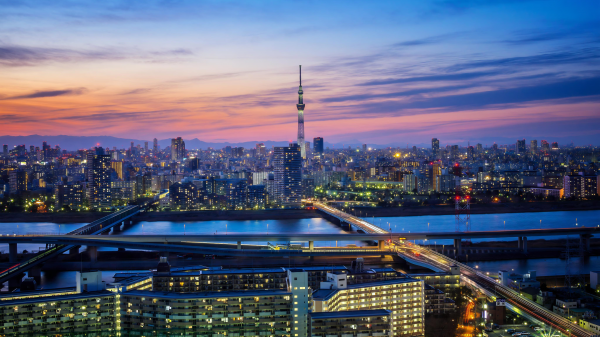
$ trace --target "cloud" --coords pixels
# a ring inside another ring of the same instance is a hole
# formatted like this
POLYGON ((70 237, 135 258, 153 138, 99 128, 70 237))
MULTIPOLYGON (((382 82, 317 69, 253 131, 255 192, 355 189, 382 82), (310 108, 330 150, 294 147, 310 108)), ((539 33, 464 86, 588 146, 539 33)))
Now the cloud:
POLYGON ((528 56, 495 59, 475 61, 457 64, 444 68, 448 71, 460 71, 468 69, 488 67, 504 67, 527 66, 538 66, 561 65, 569 63, 575 63, 593 60, 600 58, 600 48, 585 48, 576 51, 566 52, 559 52, 528 56))
POLYGON ((484 72, 475 72, 463 73, 451 74, 433 75, 413 77, 392 79, 377 80, 361 83, 357 85, 362 86, 371 86, 392 84, 401 83, 419 82, 444 81, 453 81, 466 80, 478 78, 488 76, 492 76, 497 75, 502 73, 498 71, 486 71, 484 72))
POLYGON ((365 113, 403 115, 410 113, 405 111, 411 109, 441 109, 448 111, 479 109, 487 106, 517 104, 535 101, 582 98, 589 101, 600 101, 600 76, 586 79, 569 79, 554 83, 533 86, 504 89, 473 93, 437 97, 411 102, 384 102, 359 105, 361 108, 351 113, 361 114, 365 113))
POLYGON ((0 45, 0 66, 18 67, 21 66, 32 66, 48 62, 78 62, 96 60, 119 60, 123 59, 160 60, 181 56, 193 55, 192 51, 185 49, 178 49, 162 51, 151 51, 147 52, 134 50, 128 50, 107 48, 103 49, 88 51, 83 51, 67 49, 35 47, 28 47, 9 45, 0 45))
POLYGON ((85 88, 78 88, 76 89, 57 90, 47 91, 37 91, 33 93, 22 95, 3 98, 3 100, 25 99, 40 98, 51 97, 71 95, 81 95, 88 90, 85 88))
POLYGON ((187 109, 169 109, 165 110, 145 111, 118 112, 114 111, 98 112, 85 115, 76 115, 53 118, 50 120, 75 120, 93 122, 100 122, 104 123, 117 121, 121 122, 128 121, 141 121, 144 119, 150 119, 155 122, 159 120, 162 121, 168 120, 175 121, 182 119, 182 114, 189 112, 187 109))
POLYGON ((461 85, 459 86, 449 86, 434 88, 423 88, 397 92, 378 94, 368 94, 352 95, 326 98, 321 100, 321 102, 328 103, 334 102, 357 101, 361 101, 380 98, 390 98, 405 97, 423 94, 428 93, 434 93, 471 88, 471 85, 461 85))

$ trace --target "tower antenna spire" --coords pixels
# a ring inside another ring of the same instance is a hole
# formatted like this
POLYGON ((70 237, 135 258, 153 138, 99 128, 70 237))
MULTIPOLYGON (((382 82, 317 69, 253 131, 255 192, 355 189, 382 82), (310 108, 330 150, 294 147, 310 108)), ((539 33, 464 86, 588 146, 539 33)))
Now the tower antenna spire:
POLYGON ((300 78, 299 76, 300 82, 300 87, 301 85, 301 65, 299 65, 299 69, 300 73, 299 71, 300 78))

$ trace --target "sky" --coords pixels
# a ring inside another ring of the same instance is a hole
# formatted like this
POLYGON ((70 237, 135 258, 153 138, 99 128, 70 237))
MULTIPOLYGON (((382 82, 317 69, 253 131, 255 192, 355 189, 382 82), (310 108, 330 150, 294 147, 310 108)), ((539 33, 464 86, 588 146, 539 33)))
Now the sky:
POLYGON ((600 145, 600 1, 506 0, 332 1, 168 1, 42 1, 0 0, 0 135, 43 135, 108 136, 143 139, 179 137, 209 141, 296 140, 297 128, 298 65, 302 64, 306 139, 320 136, 330 143, 404 144, 429 143, 434 136, 443 144, 509 142, 524 138, 600 145))

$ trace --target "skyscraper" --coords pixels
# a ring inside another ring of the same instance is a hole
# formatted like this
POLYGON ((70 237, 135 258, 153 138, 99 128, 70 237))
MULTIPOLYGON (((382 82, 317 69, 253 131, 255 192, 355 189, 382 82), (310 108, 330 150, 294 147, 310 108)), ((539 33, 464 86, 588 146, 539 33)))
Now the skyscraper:
POLYGON ((313 141, 314 151, 315 155, 322 155, 323 153, 323 138, 321 137, 317 137, 313 139, 313 141))
POLYGON ((3 146, 3 154, 6 156, 8 156, 8 146, 9 145, 5 144, 3 146))
POLYGON ((304 111, 305 105, 303 102, 303 91, 301 83, 301 65, 299 66, 300 72, 300 84, 298 92, 299 97, 298 98, 298 102, 297 106, 298 112, 298 145, 300 146, 301 154, 301 158, 304 159, 306 158, 306 152, 304 144, 304 111))
POLYGON ((538 147, 537 140, 531 140, 530 145, 530 150, 532 154, 536 154, 538 149, 536 148, 538 147))
POLYGON ((517 140, 516 147, 516 153, 519 154, 526 154, 526 144, 525 139, 521 140, 517 140))
POLYGON ((110 155, 106 155, 101 147, 99 147, 94 150, 87 151, 87 178, 88 182, 87 195, 88 200, 91 206, 95 208, 107 208, 111 206, 111 178, 110 180, 111 159, 110 155))
POLYGON ((149 153, 148 152, 148 143, 146 140, 144 150, 145 154, 149 153))
POLYGON ((158 151, 158 143, 157 138, 154 138, 153 143, 153 154, 156 154, 158 151))
POLYGON ((302 188, 301 184, 302 178, 302 168, 301 148, 296 144, 291 144, 287 147, 274 147, 274 165, 275 191, 275 198, 284 205, 291 206, 300 206, 301 202, 302 188))
POLYGON ((439 157, 439 140, 436 138, 432 138, 432 153, 434 158, 438 159, 439 157))
POLYGON ((172 139, 171 142, 171 160, 174 161, 182 161, 185 156, 185 143, 181 137, 177 137, 176 139, 172 139))
POLYGON ((459 155, 459 146, 457 145, 452 145, 450 149, 451 159, 454 159, 452 160, 458 159, 459 155))

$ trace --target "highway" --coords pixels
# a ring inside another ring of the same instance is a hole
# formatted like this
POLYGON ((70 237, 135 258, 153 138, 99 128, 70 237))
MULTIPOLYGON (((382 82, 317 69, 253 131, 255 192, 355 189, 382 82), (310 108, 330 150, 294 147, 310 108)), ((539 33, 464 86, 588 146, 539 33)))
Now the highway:
POLYGON ((313 204, 317 209, 326 213, 340 220, 340 221, 348 223, 362 230, 366 233, 376 233, 385 234, 389 232, 382 229, 358 217, 356 217, 320 202, 313 202, 313 204))
POLYGON ((417 245, 408 244, 404 244, 397 242, 396 250, 400 256, 406 255, 413 259, 417 259, 423 262, 434 266, 439 269, 448 270, 450 266, 454 265, 459 266, 462 276, 467 278, 467 281, 488 293, 496 293, 507 299, 510 304, 526 313, 530 316, 568 335, 570 332, 573 336, 590 337, 599 337, 593 333, 580 327, 576 324, 561 316, 519 295, 519 293, 499 283, 495 280, 476 270, 468 266, 458 262, 446 256, 417 245))
MULTIPOLYGON (((116 212, 110 214, 89 224, 68 233, 64 237, 71 237, 83 234, 89 234, 96 235, 108 230, 113 226, 127 218, 139 213, 141 206, 127 206, 116 212)), ((74 245, 63 244, 59 244, 39 253, 30 259, 14 265, 0 272, 0 284, 20 275, 35 266, 59 255, 72 248, 74 245)), ((14 243, 16 242, 2 241, 0 237, 0 242, 14 243)))

